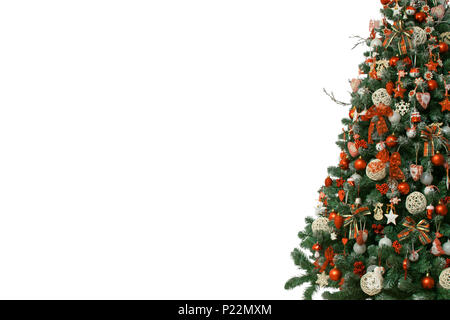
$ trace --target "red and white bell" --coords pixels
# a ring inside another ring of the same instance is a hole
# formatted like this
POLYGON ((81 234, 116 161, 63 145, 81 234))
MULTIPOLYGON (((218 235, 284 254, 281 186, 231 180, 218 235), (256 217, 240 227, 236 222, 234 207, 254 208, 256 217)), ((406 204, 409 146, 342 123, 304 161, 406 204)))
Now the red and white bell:
POLYGON ((411 68, 411 69, 409 73, 410 76, 415 78, 419 76, 420 76, 420 72, 419 68, 411 68))
POLYGON ((410 16, 415 14, 416 13, 416 9, 415 8, 411 6, 407 6, 405 11, 407 15, 411 15, 410 16))

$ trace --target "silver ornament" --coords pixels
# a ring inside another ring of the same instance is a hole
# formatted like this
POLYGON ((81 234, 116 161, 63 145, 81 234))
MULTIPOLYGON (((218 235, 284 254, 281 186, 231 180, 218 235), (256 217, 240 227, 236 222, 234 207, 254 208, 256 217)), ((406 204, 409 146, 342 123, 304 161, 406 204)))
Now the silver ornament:
POLYGON ((392 246, 392 241, 388 238, 385 236, 379 241, 379 247, 385 246, 390 247, 392 246))
POLYGON ((417 251, 412 252, 409 256, 409 260, 412 262, 417 262, 419 259, 419 255, 417 251))
POLYGON ((357 254, 362 254, 366 252, 366 248, 367 249, 365 244, 360 245, 357 243, 355 243, 353 247, 354 252, 357 254))
POLYGON ((415 128, 413 127, 411 128, 407 128, 406 130, 406 134, 408 138, 412 138, 411 139, 416 137, 417 132, 415 128))

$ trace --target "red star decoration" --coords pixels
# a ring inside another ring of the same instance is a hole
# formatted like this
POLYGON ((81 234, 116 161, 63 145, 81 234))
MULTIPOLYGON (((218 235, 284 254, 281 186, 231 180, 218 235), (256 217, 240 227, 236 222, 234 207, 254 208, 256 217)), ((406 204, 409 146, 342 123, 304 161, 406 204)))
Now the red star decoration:
POLYGON ((450 111, 450 100, 449 102, 448 97, 447 97, 441 102, 440 103, 441 107, 442 105, 442 110, 441 110, 442 112, 446 111, 450 111))
POLYGON ((437 71, 437 66, 440 65, 436 62, 434 62, 431 60, 426 64, 424 65, 427 66, 428 70, 431 71, 437 71))
POLYGON ((401 85, 397 85, 396 89, 394 89, 395 95, 394 94, 395 99, 397 97, 404 98, 404 94, 406 91, 406 89, 402 88, 402 86, 401 85))

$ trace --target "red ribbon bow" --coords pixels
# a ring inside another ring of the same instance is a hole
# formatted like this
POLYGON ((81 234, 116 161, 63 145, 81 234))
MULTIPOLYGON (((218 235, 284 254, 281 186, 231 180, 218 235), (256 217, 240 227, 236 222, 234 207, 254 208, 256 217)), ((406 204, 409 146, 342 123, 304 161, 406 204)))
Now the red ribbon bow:
POLYGON ((320 269, 319 272, 319 273, 324 271, 328 265, 329 264, 330 266, 334 266, 334 262, 333 262, 335 254, 333 249, 330 245, 325 251, 324 256, 325 254, 325 262, 324 262, 321 267, 317 259, 314 263, 315 267, 315 269, 320 269))
POLYGON ((372 119, 369 127, 368 138, 368 142, 369 144, 373 143, 372 136, 373 131, 376 127, 379 137, 380 136, 389 131, 388 130, 386 122, 385 117, 391 116, 393 113, 392 109, 388 106, 381 104, 378 106, 373 106, 367 110, 366 117, 368 119, 372 119), (375 122, 374 117, 378 117, 375 122))

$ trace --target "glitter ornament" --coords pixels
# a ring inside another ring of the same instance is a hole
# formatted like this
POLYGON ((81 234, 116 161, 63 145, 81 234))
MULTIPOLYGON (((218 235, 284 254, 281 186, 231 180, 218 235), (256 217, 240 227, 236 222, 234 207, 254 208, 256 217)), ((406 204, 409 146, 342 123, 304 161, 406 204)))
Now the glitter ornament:
POLYGON ((372 100, 375 106, 379 106, 381 104, 388 106, 390 105, 392 100, 386 89, 382 88, 381 88, 377 90, 372 94, 372 100))
POLYGON ((419 213, 425 210, 427 205, 427 201, 425 196, 421 192, 415 191, 408 195, 406 199, 406 208, 408 212, 414 215, 419 213))

